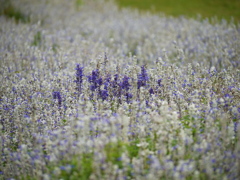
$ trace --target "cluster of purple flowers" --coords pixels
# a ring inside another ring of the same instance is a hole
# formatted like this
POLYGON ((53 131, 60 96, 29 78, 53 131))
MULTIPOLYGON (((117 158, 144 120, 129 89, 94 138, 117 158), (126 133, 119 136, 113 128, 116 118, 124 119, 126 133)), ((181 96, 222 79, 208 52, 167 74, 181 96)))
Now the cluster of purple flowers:
POLYGON ((100 77, 100 73, 98 69, 92 71, 91 75, 87 76, 88 77, 88 81, 90 84, 90 89, 93 93, 92 92, 92 97, 95 91, 96 91, 98 95, 98 96, 102 98, 102 100, 106 100, 109 95, 108 96, 107 85, 108 85, 107 80, 105 83, 102 77, 100 77), (101 89, 101 86, 104 85, 104 89, 101 89))
MULTIPOLYGON (((75 80, 77 87, 77 92, 80 93, 82 92, 83 81, 83 77, 86 77, 88 82, 89 82, 89 88, 92 93, 90 98, 93 98, 94 94, 98 95, 96 97, 101 99, 104 100, 109 100, 118 99, 119 102, 122 102, 122 97, 125 97, 126 102, 130 104, 132 97, 133 99, 133 95, 131 92, 132 86, 130 82, 133 79, 125 75, 121 78, 121 75, 117 74, 113 75, 113 77, 109 74, 105 75, 105 76, 101 74, 100 70, 98 69, 93 70, 90 74, 85 76, 83 72, 84 67, 80 67, 78 63, 75 69, 76 71, 76 80, 75 80)), ((141 71, 138 75, 137 83, 137 87, 138 91, 141 87, 149 88, 148 91, 150 95, 155 94, 155 90, 156 91, 154 87, 150 87, 147 83, 149 80, 149 76, 148 74, 145 66, 141 66, 141 71)), ((158 79, 157 83, 159 87, 164 87, 161 83, 162 79, 158 79)))
MULTIPOLYGON (((82 92, 83 81, 83 77, 87 77, 87 81, 89 82, 89 88, 92 93, 90 98, 93 98, 93 94, 97 94, 97 97, 102 99, 103 100, 107 100, 111 93, 111 98, 109 99, 117 98, 121 103, 121 96, 125 97, 127 102, 129 103, 131 98, 133 97, 132 93, 130 93, 131 86, 132 86, 129 81, 130 79, 131 78, 125 75, 122 79, 118 78, 121 76, 119 74, 115 74, 113 78, 113 80, 111 74, 107 74, 104 78, 104 76, 101 76, 99 69, 93 70, 90 75, 88 75, 84 76, 83 69, 85 69, 78 64, 77 65, 75 69, 76 71, 76 80, 75 80, 77 88, 76 89, 79 94, 82 92)), ((142 86, 144 83, 145 85, 148 78, 146 71, 143 66, 141 76, 142 86)), ((54 99, 58 99, 57 97, 61 95, 57 95, 57 92, 54 92, 54 99)))
POLYGON ((127 103, 129 103, 131 98, 134 96, 129 92, 131 86, 129 82, 129 80, 130 78, 126 76, 124 76, 123 80, 122 78, 121 87, 124 91, 125 89, 125 95, 127 103))
POLYGON ((61 107, 62 103, 62 99, 61 95, 59 91, 55 91, 51 94, 53 95, 53 99, 57 100, 58 102, 58 106, 61 107))
MULTIPOLYGON (((50 1, 38 1, 24 5, 18 10, 26 10, 32 17, 29 23, 18 23, 7 17, 1 15, 0 72, 1 83, 0 94, 0 179, 197 179, 239 179, 240 140, 240 103, 239 88, 240 28, 235 24, 223 22, 211 24, 208 20, 201 21, 190 19, 161 17, 143 14, 130 10, 118 11, 118 7, 104 0, 81 3, 81 8, 76 8, 76 1, 58 0, 57 4, 50 1), (36 23, 35 19, 41 21, 49 17, 44 23, 36 23), (41 42, 33 46, 32 40, 41 42), (62 12, 69 11, 62 19, 62 12), (39 15, 39 6, 43 10, 39 15)), ((18 9, 19 2, 11 1, 11 6, 18 9)))
POLYGON ((79 66, 81 65, 77 64, 76 71, 76 80, 75 80, 77 88, 76 86, 76 88, 79 93, 81 93, 82 84, 83 80, 83 69, 85 68, 81 67, 79 66))
POLYGON ((101 77, 100 76, 98 68, 97 70, 93 70, 91 75, 88 76, 88 81, 91 83, 90 88, 91 91, 95 91, 96 89, 100 88, 101 84, 102 86, 103 81, 101 77))
POLYGON ((144 65, 143 67, 142 65, 141 70, 141 72, 138 76, 138 83, 137 81, 138 89, 140 89, 142 87, 147 86, 147 82, 149 79, 147 72, 144 65))

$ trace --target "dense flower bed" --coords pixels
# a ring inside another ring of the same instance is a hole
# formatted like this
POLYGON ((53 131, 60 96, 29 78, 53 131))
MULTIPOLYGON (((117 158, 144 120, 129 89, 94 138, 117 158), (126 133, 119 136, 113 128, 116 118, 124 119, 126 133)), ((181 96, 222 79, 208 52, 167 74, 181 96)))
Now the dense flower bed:
POLYGON ((124 9, 120 10, 112 3, 88 1, 78 8, 74 2, 42 2, 25 0, 26 4, 12 4, 29 14, 29 23, 17 21, 4 16, 0 16, 0 79, 1 83, 0 90, 0 178, 7 179, 194 179, 238 179, 240 175, 240 70, 240 25, 225 22, 212 24, 207 20, 198 20, 166 17, 162 15, 144 14, 124 9))

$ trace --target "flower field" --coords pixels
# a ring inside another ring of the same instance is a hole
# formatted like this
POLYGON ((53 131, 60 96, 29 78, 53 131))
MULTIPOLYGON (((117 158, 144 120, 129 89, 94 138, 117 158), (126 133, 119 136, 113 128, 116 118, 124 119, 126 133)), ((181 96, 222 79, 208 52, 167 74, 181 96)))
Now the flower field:
POLYGON ((74 1, 36 1, 22 0, 19 5, 19 1, 12 1, 10 15, 0 16, 0 136, 0 179, 41 180, 59 179, 68 180, 96 180, 100 179, 113 180, 129 179, 170 180, 186 180, 225 179, 235 180, 240 179, 240 26, 235 23, 228 23, 224 20, 220 23, 211 24, 208 19, 187 19, 182 17, 176 18, 148 13, 140 13, 136 10, 120 9, 112 2, 98 1, 86 1, 80 5, 74 1), (18 12, 13 8, 18 7, 18 12))

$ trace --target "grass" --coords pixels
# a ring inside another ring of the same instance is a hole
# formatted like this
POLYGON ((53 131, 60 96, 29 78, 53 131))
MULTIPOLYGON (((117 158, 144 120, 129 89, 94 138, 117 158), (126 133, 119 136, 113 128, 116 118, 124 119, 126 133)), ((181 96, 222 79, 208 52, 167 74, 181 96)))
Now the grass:
MULTIPOLYGON (((121 7, 127 7, 136 8, 142 11, 161 12, 167 15, 170 15, 175 17, 182 16, 197 18, 199 14, 203 18, 208 18, 217 17, 218 20, 225 19, 229 22, 233 19, 236 23, 240 21, 240 0, 230 0, 232 1, 224 0, 177 0, 179 1, 171 0, 115 0, 117 4, 121 7)), ((12 5, 11 1, 2 0, 2 6, 0 9, 0 15, 3 15, 7 17, 15 19, 16 22, 22 22, 26 23, 29 22, 29 16, 28 16, 22 12, 16 7, 12 5)), ((82 0, 76 0, 75 3, 77 8, 83 4, 82 0)))
POLYGON ((1 5, 0 10, 0 15, 3 15, 9 18, 11 18, 15 20, 17 24, 18 23, 20 22, 27 23, 30 21, 30 17, 19 10, 18 8, 13 5, 11 1, 3 0, 0 1, 1 5))
POLYGON ((162 12, 168 15, 174 16, 174 17, 183 15, 187 17, 196 17, 201 14, 201 17, 206 18, 217 17, 219 21, 222 17, 228 21, 230 21, 233 17, 236 23, 240 21, 240 1, 238 0, 230 0, 232 1, 224 0, 169 0, 116 0, 116 1, 120 6, 121 7, 126 7, 137 8, 144 11, 149 10, 152 12, 162 12))
POLYGON ((34 35, 34 39, 32 43, 33 46, 40 46, 42 42, 42 35, 40 31, 39 31, 34 35))

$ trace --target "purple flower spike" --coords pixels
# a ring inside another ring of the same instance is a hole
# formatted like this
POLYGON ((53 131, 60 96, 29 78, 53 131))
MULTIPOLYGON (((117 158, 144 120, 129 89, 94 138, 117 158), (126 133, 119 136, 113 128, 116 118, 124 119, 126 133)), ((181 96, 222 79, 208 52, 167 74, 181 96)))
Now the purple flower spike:
POLYGON ((126 96, 127 102, 128 104, 130 101, 130 99, 134 96, 132 94, 127 92, 125 96, 126 96))
POLYGON ((138 89, 140 89, 140 87, 143 87, 147 85, 147 82, 149 78, 144 65, 143 67, 142 65, 141 70, 141 72, 138 76, 138 80, 137 85, 138 83, 138 89))
POLYGON ((97 81, 99 77, 99 70, 98 69, 94 71, 95 70, 93 70, 91 75, 89 76, 88 77, 88 81, 92 83, 97 83, 97 81))
POLYGON ((91 83, 90 88, 91 91, 95 91, 103 82, 102 83, 102 78, 99 78, 99 71, 98 69, 94 71, 95 70, 93 70, 91 75, 89 76, 88 77, 88 81, 91 83))
POLYGON ((76 71, 76 81, 75 81, 77 86, 77 90, 80 94, 81 92, 82 85, 83 79, 83 69, 85 68, 81 67, 79 66, 81 65, 77 64, 76 71))
POLYGON ((61 106, 62 102, 62 98, 60 92, 56 91, 54 91, 53 94, 53 99, 57 99, 58 101, 59 108, 61 106))
POLYGON ((108 91, 106 90, 102 90, 99 92, 102 99, 102 100, 106 100, 108 96, 108 91))
POLYGON ((160 88, 161 87, 164 86, 160 83, 162 83, 162 79, 159 79, 157 82, 160 88))
POLYGON ((149 92, 151 95, 155 93, 154 92, 153 88, 151 88, 150 87, 149 92))
POLYGON ((131 85, 130 85, 128 81, 130 78, 126 76, 125 75, 121 84, 121 88, 126 90, 127 92, 129 90, 131 85))

